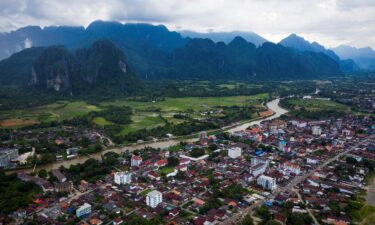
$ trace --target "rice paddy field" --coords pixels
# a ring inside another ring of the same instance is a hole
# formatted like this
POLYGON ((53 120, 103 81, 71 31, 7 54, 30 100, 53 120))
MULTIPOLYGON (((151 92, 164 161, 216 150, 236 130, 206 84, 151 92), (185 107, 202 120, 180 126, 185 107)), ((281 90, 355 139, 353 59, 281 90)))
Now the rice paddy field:
MULTIPOLYGON (((215 97, 197 97, 175 98, 167 98, 161 101, 151 102, 132 101, 127 99, 118 99, 111 101, 102 102, 96 105, 90 104, 84 101, 59 101, 52 104, 25 109, 15 110, 4 110, 0 111, 0 127, 7 128, 20 127, 43 122, 59 121, 72 119, 76 117, 81 116, 93 111, 99 111, 104 109, 109 106, 127 106, 132 108, 133 112, 132 118, 132 123, 123 127, 122 134, 145 128, 151 128, 164 125, 166 121, 173 123, 180 123, 185 121, 181 119, 174 118, 173 115, 179 113, 188 113, 194 118, 201 118, 203 113, 209 111, 225 106, 260 106, 263 100, 268 98, 268 94, 257 94, 259 95, 245 96, 215 97)), ((107 121, 102 117, 95 117, 92 122, 97 125, 103 127, 112 123, 107 121)))

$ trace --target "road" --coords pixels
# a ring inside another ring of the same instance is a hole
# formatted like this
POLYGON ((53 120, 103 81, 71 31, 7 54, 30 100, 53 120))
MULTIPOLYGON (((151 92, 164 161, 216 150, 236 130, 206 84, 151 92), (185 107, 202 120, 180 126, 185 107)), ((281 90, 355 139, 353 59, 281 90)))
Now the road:
MULTIPOLYGON (((147 142, 139 144, 135 144, 124 146, 114 146, 98 153, 94 153, 88 156, 82 155, 73 159, 69 160, 60 161, 49 164, 43 165, 36 165, 35 168, 27 168, 14 170, 10 170, 6 172, 8 174, 22 172, 26 173, 30 173, 37 170, 44 169, 48 171, 53 169, 57 169, 61 166, 68 168, 72 165, 81 164, 90 158, 94 158, 100 160, 102 155, 108 152, 115 152, 119 154, 123 153, 126 150, 132 151, 143 148, 147 147, 160 148, 165 148, 176 145, 180 143, 180 141, 195 141, 199 139, 195 138, 191 138, 195 135, 188 135, 186 136, 176 137, 172 139, 165 140, 161 140, 154 142, 147 142)), ((255 124, 259 124, 263 121, 273 119, 278 117, 288 112, 280 107, 278 106, 280 100, 279 98, 270 101, 266 103, 267 108, 273 111, 275 113, 270 116, 257 119, 253 121, 242 123, 236 123, 221 129, 213 130, 208 132, 221 131, 225 131, 232 132, 245 129, 250 126, 255 124)), ((199 134, 195 134, 196 136, 199 134)))
MULTIPOLYGON (((281 187, 277 189, 273 192, 273 196, 275 196, 282 192, 287 191, 293 191, 293 187, 300 183, 312 175, 317 171, 320 170, 328 165, 334 161, 345 155, 370 139, 374 137, 374 135, 372 135, 365 139, 352 146, 346 150, 338 154, 332 158, 330 158, 325 161, 317 167, 309 172, 304 174, 301 176, 297 176, 287 185, 283 187, 281 187)), ((241 220, 245 215, 250 214, 252 213, 255 208, 264 204, 266 200, 266 199, 257 202, 243 210, 241 214, 238 213, 224 221, 218 224, 224 225, 228 225, 233 224, 241 220)))

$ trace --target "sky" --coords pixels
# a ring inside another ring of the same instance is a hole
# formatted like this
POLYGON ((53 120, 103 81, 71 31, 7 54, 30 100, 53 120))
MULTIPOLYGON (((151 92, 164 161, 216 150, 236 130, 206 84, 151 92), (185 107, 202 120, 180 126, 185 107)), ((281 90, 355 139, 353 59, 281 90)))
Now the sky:
POLYGON ((328 47, 334 47, 341 44, 345 44, 357 47, 364 47, 369 46, 375 49, 375 0, 100 0, 0 0, 0 32, 8 32, 27 25, 49 26, 54 25, 81 25, 85 26, 96 20, 107 20, 123 22, 143 22, 155 24, 163 24, 172 30, 190 30, 202 32, 219 31, 252 31, 276 43, 293 32, 310 41, 316 41, 328 47))

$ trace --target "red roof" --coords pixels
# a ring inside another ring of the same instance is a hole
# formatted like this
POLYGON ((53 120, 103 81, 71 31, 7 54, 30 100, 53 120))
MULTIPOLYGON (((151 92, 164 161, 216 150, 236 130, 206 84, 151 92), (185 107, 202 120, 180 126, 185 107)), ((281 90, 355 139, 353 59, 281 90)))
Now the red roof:
POLYGON ((133 155, 132 160, 142 160, 142 158, 141 157, 137 155, 133 155))

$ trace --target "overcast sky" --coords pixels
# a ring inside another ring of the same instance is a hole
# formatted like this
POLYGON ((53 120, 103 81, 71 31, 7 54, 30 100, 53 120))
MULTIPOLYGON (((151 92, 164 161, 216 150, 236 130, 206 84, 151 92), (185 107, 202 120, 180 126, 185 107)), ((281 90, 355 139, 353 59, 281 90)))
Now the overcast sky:
POLYGON ((95 20, 113 20, 123 22, 144 22, 156 24, 163 24, 173 30, 216 31, 230 31, 234 30, 247 31, 252 31, 261 35, 270 41, 277 42, 291 33, 296 33, 311 41, 316 41, 329 47, 333 47, 343 43, 358 47, 370 46, 375 48, 375 0, 224 0, 100 0, 0 0, 0 31, 4 32, 28 25, 38 25, 42 26, 53 25, 86 25, 95 20))

